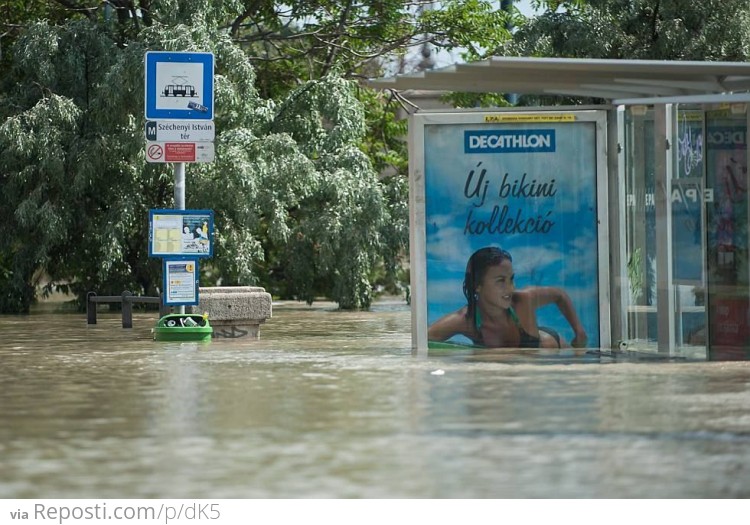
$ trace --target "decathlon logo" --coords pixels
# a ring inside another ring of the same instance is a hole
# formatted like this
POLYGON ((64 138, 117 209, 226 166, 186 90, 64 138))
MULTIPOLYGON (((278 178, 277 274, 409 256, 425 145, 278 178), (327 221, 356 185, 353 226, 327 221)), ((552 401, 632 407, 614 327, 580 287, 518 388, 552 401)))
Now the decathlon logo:
POLYGON ((727 150, 728 149, 746 149, 746 130, 735 127, 716 127, 707 129, 707 143, 714 148, 727 150))
POLYGON ((465 153, 511 153, 534 152, 555 152, 555 129, 536 129, 534 130, 503 130, 481 131, 465 131, 465 153))

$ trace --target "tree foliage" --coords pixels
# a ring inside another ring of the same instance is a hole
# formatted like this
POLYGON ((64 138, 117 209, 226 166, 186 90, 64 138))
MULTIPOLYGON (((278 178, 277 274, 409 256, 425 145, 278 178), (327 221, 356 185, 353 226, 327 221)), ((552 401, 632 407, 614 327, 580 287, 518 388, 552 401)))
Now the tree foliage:
MULTIPOLYGON (((144 162, 143 57, 146 50, 212 51, 216 57, 216 162, 188 166, 187 207, 216 210, 216 252, 203 279, 230 284, 260 284, 276 295, 307 300, 326 294, 348 309, 368 306, 375 280, 397 284, 407 242, 405 121, 397 119, 398 97, 357 86, 355 79, 431 67, 436 50, 461 51, 466 61, 498 54, 541 56, 702 60, 745 60, 748 55, 748 4, 743 0, 709 0, 692 3, 669 0, 534 0, 542 14, 526 22, 517 11, 500 11, 500 1, 450 0, 442 2, 390 0, 371 2, 308 0, 286 4, 257 0, 3 0, 0 9, 0 141, 0 217, 0 312, 26 311, 35 298, 39 279, 49 279, 47 291, 60 284, 82 298, 87 291, 155 293, 160 283, 160 261, 147 258, 147 209, 173 206, 173 176, 169 166, 144 162)), ((505 105, 502 96, 454 94, 450 99, 457 105, 505 105)))
POLYGON ((216 249, 203 280, 231 284, 259 284, 278 295, 308 300, 324 294, 348 309, 369 306, 374 282, 397 285, 407 243, 405 122, 397 120, 398 99, 357 86, 354 80, 419 66, 419 50, 465 48, 475 51, 497 45, 509 35, 492 2, 451 0, 442 2, 388 0, 373 2, 311 0, 282 4, 263 0, 51 0, 4 0, 5 22, 0 22, 0 48, 5 74, 0 81, 0 213, 9 219, 0 224, 0 311, 26 311, 33 302, 40 279, 48 280, 47 292, 58 285, 82 298, 88 290, 116 294, 125 289, 153 295, 160 284, 160 261, 147 258, 147 209, 173 206, 173 177, 169 166, 144 162, 143 57, 146 50, 212 51, 216 57, 216 162, 187 166, 187 207, 216 210, 216 249))
MULTIPOLYGON (((617 59, 746 61, 750 55, 750 4, 744 0, 708 0, 700 2, 685 2, 678 0, 531 0, 538 14, 517 24, 513 37, 485 50, 476 58, 481 59, 491 56, 520 56, 617 59)), ((452 96, 448 99, 458 107, 504 105, 504 101, 495 94, 461 94, 452 96)), ((522 95, 515 101, 519 105, 535 105, 591 103, 591 99, 545 95, 522 95)))
POLYGON ((203 24, 168 27, 157 25, 145 29, 125 47, 118 46, 116 38, 87 21, 73 21, 62 25, 32 24, 18 41, 11 77, 14 85, 5 87, 7 105, 13 109, 0 128, 3 216, 13 218, 0 226, 0 234, 10 242, 2 250, 4 311, 27 310, 37 276, 43 271, 53 282, 65 282, 81 298, 89 289, 111 294, 127 289, 153 294, 159 283, 160 263, 147 257, 147 209, 172 205, 172 175, 169 167, 144 162, 143 56, 146 49, 209 50, 216 54, 217 156, 216 163, 188 166, 187 206, 215 208, 217 216, 217 256, 212 264, 225 283, 265 284, 285 294, 310 300, 321 290, 314 285, 328 278, 332 296, 344 307, 366 307, 372 298, 368 279, 382 247, 381 226, 405 219, 389 215, 377 175, 358 145, 365 132, 364 112, 351 82, 332 75, 302 85, 280 104, 259 97, 255 89, 253 69, 245 54, 222 32, 212 32, 203 24))
POLYGON ((574 1, 537 1, 536 6, 545 10, 518 30, 511 45, 502 46, 494 51, 527 56, 551 56, 587 58, 743 61, 750 55, 750 4, 744 0, 706 0, 699 2, 686 2, 679 0, 578 0, 574 1))

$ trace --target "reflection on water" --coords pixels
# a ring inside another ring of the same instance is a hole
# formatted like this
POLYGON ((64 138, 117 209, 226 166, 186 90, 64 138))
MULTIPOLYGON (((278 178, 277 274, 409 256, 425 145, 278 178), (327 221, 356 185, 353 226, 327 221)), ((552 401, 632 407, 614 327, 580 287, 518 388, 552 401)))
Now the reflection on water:
POLYGON ((81 314, 42 314, 0 317, 0 456, 3 465, 0 498, 77 498, 434 497, 750 497, 750 363, 614 363, 586 354, 554 356, 512 352, 497 354, 444 354, 422 359, 411 357, 409 309, 403 304, 378 305, 373 312, 339 312, 330 307, 309 308, 295 304, 274 306, 274 317, 261 327, 261 341, 219 341, 206 344, 153 342, 150 332, 157 314, 137 314, 133 329, 122 330, 118 314, 99 314, 99 324, 89 327, 81 314))

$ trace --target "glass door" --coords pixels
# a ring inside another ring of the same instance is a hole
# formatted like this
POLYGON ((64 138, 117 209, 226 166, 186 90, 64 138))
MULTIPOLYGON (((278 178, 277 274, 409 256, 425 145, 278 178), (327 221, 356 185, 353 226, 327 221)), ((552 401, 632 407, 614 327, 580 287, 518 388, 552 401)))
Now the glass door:
POLYGON ((625 342, 630 350, 656 351, 657 334, 656 299, 656 246, 655 181, 655 155, 654 116, 652 107, 634 106, 626 109, 624 117, 625 185, 625 223, 627 296, 624 301, 626 314, 625 342))
POLYGON ((674 335, 676 353, 685 357, 705 359, 707 338, 705 297, 706 277, 706 207, 712 200, 705 186, 705 120, 702 106, 676 106, 674 129, 675 135, 670 141, 673 146, 673 167, 670 188, 672 235, 672 287, 674 291, 675 326, 674 335))
POLYGON ((627 288, 624 338, 628 348, 636 351, 663 352, 669 350, 670 355, 711 360, 750 359, 750 219, 747 135, 748 117, 746 104, 725 104, 720 107, 677 105, 666 111, 666 130, 653 108, 641 106, 626 107, 624 118, 625 261, 624 276, 627 288), (656 173, 660 160, 655 151, 664 147, 657 133, 666 133, 668 158, 666 170, 656 173), (665 205, 659 180, 665 173, 667 194, 665 205), (661 221, 667 221, 667 235, 659 236, 661 221), (657 270, 670 274, 660 280, 657 270))

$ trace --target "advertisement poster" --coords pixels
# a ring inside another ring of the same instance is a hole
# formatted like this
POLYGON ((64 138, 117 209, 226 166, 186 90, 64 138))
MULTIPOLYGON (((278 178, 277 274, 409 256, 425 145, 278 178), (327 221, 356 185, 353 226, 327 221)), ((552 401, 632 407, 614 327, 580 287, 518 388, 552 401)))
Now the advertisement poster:
POLYGON ((153 257, 165 256, 169 257, 182 256, 211 257, 213 250, 212 242, 213 234, 213 210, 189 210, 157 209, 150 211, 150 232, 149 255, 153 257))
POLYGON ((707 208, 709 319, 709 352, 712 359, 729 358, 735 353, 746 356, 750 343, 750 335, 747 330, 750 299, 750 289, 748 261, 748 183, 746 134, 746 115, 733 115, 729 112, 716 111, 707 115, 706 140, 707 186, 713 191, 713 200, 707 208))
POLYGON ((437 342, 484 346, 541 346, 534 338, 534 315, 540 338, 552 336, 563 344, 590 347, 600 347, 600 221, 597 203, 598 178, 597 145, 603 142, 597 130, 597 120, 574 113, 486 116, 482 122, 424 125, 424 184, 426 288, 426 318, 431 348, 437 342), (493 301, 501 301, 508 317, 497 322, 516 324, 513 336, 488 333, 489 320, 482 318, 482 301, 486 301, 492 285, 493 301), (480 286, 471 275, 487 275, 487 266, 505 258, 506 253, 513 261, 505 263, 511 275, 502 275, 502 283, 480 286), (457 314, 479 329, 481 340, 439 329, 457 314), (545 303, 530 314, 521 297, 532 297, 545 303), (577 340, 573 325, 584 330, 587 340, 577 340), (513 293, 507 293, 508 280, 512 280, 513 293), (486 254, 494 254, 494 262, 488 263, 486 254))
POLYGON ((198 284, 199 276, 197 259, 187 259, 185 260, 164 260, 164 270, 163 268, 165 296, 164 301, 167 305, 198 305, 198 284))
POLYGON ((748 187, 746 152, 746 125, 743 115, 742 119, 718 118, 709 119, 707 126, 707 185, 712 191, 713 201, 708 210, 708 240, 709 260, 712 264, 711 284, 726 285, 748 285, 748 274, 745 259, 737 256, 747 253, 748 187))

